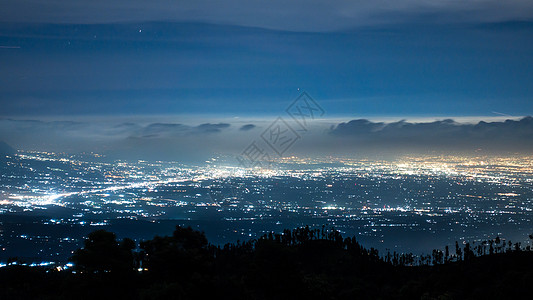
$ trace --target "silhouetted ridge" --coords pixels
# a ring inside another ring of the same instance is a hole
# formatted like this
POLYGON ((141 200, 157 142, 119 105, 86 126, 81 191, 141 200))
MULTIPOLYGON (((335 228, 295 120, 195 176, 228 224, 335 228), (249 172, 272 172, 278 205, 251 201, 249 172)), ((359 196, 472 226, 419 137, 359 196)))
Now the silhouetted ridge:
POLYGON ((135 242, 129 239, 117 240, 115 234, 102 230, 90 233, 82 248, 77 250, 72 258, 76 265, 73 272, 15 266, 0 268, 0 299, 127 299, 492 299, 527 298, 531 292, 530 286, 533 275, 533 252, 529 245, 525 246, 499 238, 474 244, 456 244, 455 249, 435 250, 430 254, 418 257, 411 254, 388 253, 381 257, 376 249, 366 249, 352 237, 343 238, 339 231, 325 227, 313 229, 307 226, 277 233, 268 233, 257 239, 218 246, 210 245, 203 232, 177 226, 173 234, 140 242, 138 249, 135 242))
POLYGON ((2 141, 0 141, 0 159, 6 156, 10 156, 15 154, 16 152, 17 151, 6 143, 2 141))

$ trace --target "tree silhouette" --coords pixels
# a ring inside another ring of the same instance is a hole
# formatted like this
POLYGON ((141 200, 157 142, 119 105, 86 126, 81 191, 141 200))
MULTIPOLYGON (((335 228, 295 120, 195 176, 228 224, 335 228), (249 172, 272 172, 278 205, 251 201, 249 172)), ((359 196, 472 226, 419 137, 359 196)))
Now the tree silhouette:
POLYGON ((510 251, 506 249, 510 242, 499 238, 479 243, 464 243, 464 249, 457 241, 455 254, 450 255, 449 246, 443 251, 437 248, 429 254, 416 256, 411 253, 387 252, 382 258, 376 249, 362 247, 354 237, 343 238, 339 232, 332 228, 313 229, 308 227, 284 230, 280 233, 270 232, 257 239, 217 246, 210 245, 202 232, 178 226, 171 236, 157 237, 141 242, 141 251, 132 252, 136 244, 128 238, 118 242, 113 233, 102 230, 90 233, 82 248, 73 257, 78 271, 83 271, 83 275, 15 265, 0 268, 0 299, 71 299, 75 294, 78 299, 193 299, 227 298, 236 299, 465 299, 525 298, 530 291, 530 280, 533 276, 533 252, 522 250, 520 243, 514 243, 510 251), (134 265, 132 257, 136 255, 146 272, 132 272, 134 265), (483 246, 489 245, 489 254, 494 254, 494 244, 502 245, 495 255, 484 255, 483 246))
POLYGON ((101 272, 132 272, 134 268, 132 249, 136 248, 133 240, 126 238, 119 243, 116 239, 116 234, 103 230, 99 230, 90 233, 84 243, 84 247, 76 251, 72 258, 76 268, 81 271, 85 271, 90 273, 101 272))
POLYGON ((457 260, 460 261, 458 260, 462 260, 462 251, 460 247, 459 246, 458 242, 457 241, 455 242, 456 252, 457 260))
POLYGON ((143 252, 143 267, 148 269, 148 272, 164 276, 171 276, 184 277, 189 276, 195 272, 205 271, 211 259, 208 253, 208 242, 203 232, 195 231, 190 227, 184 228, 177 226, 172 236, 161 237, 157 236, 150 240, 141 242, 140 247, 143 252))

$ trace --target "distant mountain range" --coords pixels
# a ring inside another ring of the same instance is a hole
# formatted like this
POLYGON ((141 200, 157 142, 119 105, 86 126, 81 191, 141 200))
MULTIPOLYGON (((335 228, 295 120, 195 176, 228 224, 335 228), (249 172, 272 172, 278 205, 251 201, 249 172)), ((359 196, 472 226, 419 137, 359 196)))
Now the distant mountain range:
POLYGON ((16 153, 16 150, 10 146, 6 143, 2 141, 0 141, 0 159, 6 157, 4 156, 12 155, 16 153))

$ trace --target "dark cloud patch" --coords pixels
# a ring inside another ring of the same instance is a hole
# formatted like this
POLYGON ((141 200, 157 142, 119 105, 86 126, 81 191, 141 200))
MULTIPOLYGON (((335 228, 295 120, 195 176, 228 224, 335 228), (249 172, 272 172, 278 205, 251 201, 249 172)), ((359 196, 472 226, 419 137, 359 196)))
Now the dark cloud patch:
POLYGON ((329 133, 338 139, 342 139, 345 144, 362 148, 409 150, 459 151, 480 149, 490 151, 506 151, 529 152, 533 151, 533 117, 526 117, 519 120, 508 120, 501 122, 487 122, 481 121, 475 124, 458 123, 451 119, 432 122, 416 123, 401 121, 388 123, 376 122, 365 120, 354 120, 334 126, 329 133))
POLYGON ((146 130, 163 131, 180 129, 184 127, 182 124, 166 123, 152 123, 145 127, 146 130))
POLYGON ((239 130, 244 131, 248 131, 253 129, 256 128, 256 125, 252 124, 247 124, 242 126, 241 126, 239 130))
POLYGON ((139 129, 132 128, 130 137, 139 138, 167 138, 180 136, 209 134, 216 133, 220 133, 224 129, 230 127, 230 124, 225 123, 221 123, 215 124, 207 123, 196 126, 192 126, 176 123, 153 123, 139 129))
POLYGON ((129 122, 125 122, 127 123, 116 124, 118 125, 113 125, 108 128, 105 129, 104 132, 105 135, 113 136, 120 135, 126 135, 132 132, 137 132, 141 130, 142 126, 138 124, 129 122))
POLYGON ((167 123, 152 123, 143 128, 142 129, 139 134, 141 137, 148 138, 152 138, 161 136, 166 135, 174 135, 182 133, 190 130, 190 127, 181 124, 167 123))
POLYGON ((346 123, 341 123, 334 127, 331 133, 337 135, 341 135, 352 136, 362 134, 366 134, 380 130, 386 125, 381 122, 377 123, 364 119, 358 119, 356 120, 352 120, 346 123))
POLYGON ((210 124, 212 123, 205 123, 195 127, 196 132, 203 133, 216 133, 221 132, 221 130, 225 129, 230 127, 230 124, 226 123, 210 124))

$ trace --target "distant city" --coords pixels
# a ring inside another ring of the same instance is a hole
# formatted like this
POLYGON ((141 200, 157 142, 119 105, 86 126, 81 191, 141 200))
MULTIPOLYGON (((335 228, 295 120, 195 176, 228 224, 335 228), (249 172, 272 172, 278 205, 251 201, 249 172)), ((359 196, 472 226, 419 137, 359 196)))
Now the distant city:
POLYGON ((112 161, 97 153, 74 155, 47 152, 19 151, 0 163, 0 267, 15 259, 31 264, 67 263, 74 250, 80 247, 89 232, 102 228, 137 241, 171 233, 177 224, 204 231, 210 242, 220 244, 253 239, 269 232, 280 232, 284 229, 308 225, 312 227, 332 226, 346 236, 356 236, 363 245, 385 251, 422 253, 459 242, 474 243, 498 237, 529 245, 533 215, 533 156, 504 157, 486 156, 472 157, 450 156, 408 156, 392 160, 368 160, 348 158, 313 158, 292 157, 280 158, 268 168, 243 168, 233 165, 232 157, 215 157, 198 166, 180 164, 176 162, 112 161))

